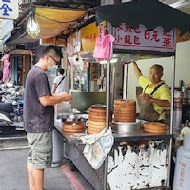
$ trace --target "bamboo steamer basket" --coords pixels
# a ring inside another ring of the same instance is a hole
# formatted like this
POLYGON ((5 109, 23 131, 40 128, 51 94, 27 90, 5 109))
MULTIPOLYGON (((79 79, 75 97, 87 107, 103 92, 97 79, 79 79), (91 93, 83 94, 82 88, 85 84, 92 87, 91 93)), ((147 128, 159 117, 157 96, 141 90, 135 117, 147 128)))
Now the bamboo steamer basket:
POLYGON ((91 121, 101 121, 105 122, 106 120, 106 107, 91 107, 89 110, 89 114, 88 119, 91 121))
MULTIPOLYGON (((88 133, 91 134, 95 134, 100 133, 104 128, 105 130, 106 125, 106 122, 102 122, 92 121, 88 120, 88 133)), ((109 122, 109 126, 111 126, 111 124, 113 123, 109 122)))
POLYGON ((122 116, 124 115, 120 115, 114 114, 114 121, 117 122, 126 122, 124 123, 131 122, 135 122, 136 118, 136 116, 132 115, 133 116, 127 115, 122 116))
POLYGON ((132 114, 136 113, 136 107, 131 107, 133 106, 129 107, 119 107, 115 106, 114 109, 115 112, 118 113, 123 112, 121 113, 131 114, 132 112, 132 114))
POLYGON ((136 104, 135 100, 130 100, 120 99, 118 100, 114 100, 114 105, 124 106, 125 108, 126 105, 129 106, 133 106, 135 104, 136 106, 136 104), (126 103, 127 103, 128 104, 126 104, 126 103))
POLYGON ((90 107, 89 109, 89 113, 93 113, 92 112, 96 114, 99 113, 101 116, 102 114, 105 115, 106 113, 106 107, 104 106, 102 107, 90 107))
POLYGON ((105 128, 106 124, 106 107, 93 107, 89 108, 88 125, 88 133, 91 134, 96 134, 100 132, 105 128))
POLYGON ((101 129, 88 128, 88 134, 97 134, 101 132, 103 130, 101 129))
POLYGON ((144 129, 146 132, 153 133, 164 134, 166 131, 166 125, 162 123, 156 122, 148 122, 144 124, 144 129))
POLYGON ((62 130, 65 132, 77 133, 82 132, 85 130, 85 123, 80 121, 68 121, 64 123, 62 127, 62 130))
POLYGON ((136 120, 136 102, 133 100, 115 100, 114 103, 114 121, 117 122, 135 122, 136 120))
POLYGON ((88 124, 88 133, 91 134, 95 134, 100 132, 105 128, 106 124, 106 122, 98 121, 100 122, 94 121, 90 121, 89 119, 88 124))
POLYGON ((104 116, 100 115, 96 115, 90 114, 89 113, 88 120, 92 121, 96 121, 99 122, 100 121, 105 122, 106 120, 106 115, 104 116))
POLYGON ((106 122, 103 122, 99 121, 101 122, 94 121, 90 121, 89 119, 88 124, 88 129, 89 127, 92 128, 94 127, 96 129, 101 129, 105 128, 106 124, 106 122))

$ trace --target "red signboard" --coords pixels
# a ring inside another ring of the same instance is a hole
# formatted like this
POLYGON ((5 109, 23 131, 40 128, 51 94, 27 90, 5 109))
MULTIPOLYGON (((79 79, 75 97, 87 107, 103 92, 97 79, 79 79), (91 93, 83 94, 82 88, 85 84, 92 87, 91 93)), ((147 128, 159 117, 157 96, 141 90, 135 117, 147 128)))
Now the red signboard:
POLYGON ((122 23, 116 28, 115 28, 110 25, 109 24, 108 31, 115 37, 114 46, 113 44, 114 49, 133 50, 147 50, 151 51, 168 52, 175 52, 176 38, 175 30, 171 30, 170 32, 166 32, 163 28, 159 26, 154 29, 153 31, 149 30, 143 25, 138 25, 140 26, 134 29, 130 28, 128 24, 122 23))

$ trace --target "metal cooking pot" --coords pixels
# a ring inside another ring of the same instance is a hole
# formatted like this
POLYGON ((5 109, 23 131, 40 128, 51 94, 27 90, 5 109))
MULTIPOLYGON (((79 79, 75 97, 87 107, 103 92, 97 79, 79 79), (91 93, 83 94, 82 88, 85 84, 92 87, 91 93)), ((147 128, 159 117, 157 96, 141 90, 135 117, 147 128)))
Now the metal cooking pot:
POLYGON ((130 122, 132 123, 127 122, 129 123, 123 122, 113 122, 112 125, 112 129, 114 133, 136 133, 140 131, 140 127, 141 125, 140 121, 135 121, 137 122, 130 122))

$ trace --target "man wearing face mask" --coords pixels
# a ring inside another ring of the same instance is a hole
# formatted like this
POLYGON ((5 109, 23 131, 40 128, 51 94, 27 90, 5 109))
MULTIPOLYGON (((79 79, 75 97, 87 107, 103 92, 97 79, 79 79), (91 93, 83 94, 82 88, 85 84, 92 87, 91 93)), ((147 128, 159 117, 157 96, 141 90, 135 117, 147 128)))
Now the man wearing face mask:
POLYGON ((59 63, 62 55, 58 48, 54 46, 48 46, 43 52, 42 56, 38 62, 32 67, 27 76, 25 91, 24 96, 24 127, 27 132, 27 137, 29 146, 29 150, 27 163, 29 182, 29 190, 44 190, 44 169, 50 167, 51 167, 52 157, 52 131, 54 127, 54 105, 63 101, 70 101, 72 97, 68 94, 58 94, 55 96, 51 96, 50 88, 47 76, 45 72, 52 69, 55 65, 59 63))
POLYGON ((134 61, 133 64, 134 72, 139 81, 140 86, 143 88, 143 91, 138 98, 139 102, 140 112, 140 119, 142 119, 148 121, 154 121, 165 122, 166 116, 165 114, 166 110, 170 109, 170 105, 171 97, 170 90, 169 88, 161 78, 162 78, 163 74, 163 67, 160 65, 154 65, 150 68, 149 72, 149 76, 148 78, 142 75, 141 71, 137 65, 134 61))

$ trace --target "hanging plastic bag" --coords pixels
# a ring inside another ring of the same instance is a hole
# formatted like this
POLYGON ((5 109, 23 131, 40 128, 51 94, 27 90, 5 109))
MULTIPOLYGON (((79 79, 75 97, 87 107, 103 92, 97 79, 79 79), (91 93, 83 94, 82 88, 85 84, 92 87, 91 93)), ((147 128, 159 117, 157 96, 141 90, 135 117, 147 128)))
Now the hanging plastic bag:
POLYGON ((10 54, 6 54, 1 58, 1 62, 2 60, 4 62, 3 77, 3 81, 4 83, 8 82, 9 73, 9 69, 10 61, 9 63, 10 54))
POLYGON ((97 61, 107 60, 111 59, 112 53, 112 44, 115 39, 111 34, 109 34, 105 35, 104 32, 100 36, 96 38, 96 42, 94 51, 93 56, 96 60, 97 61))

